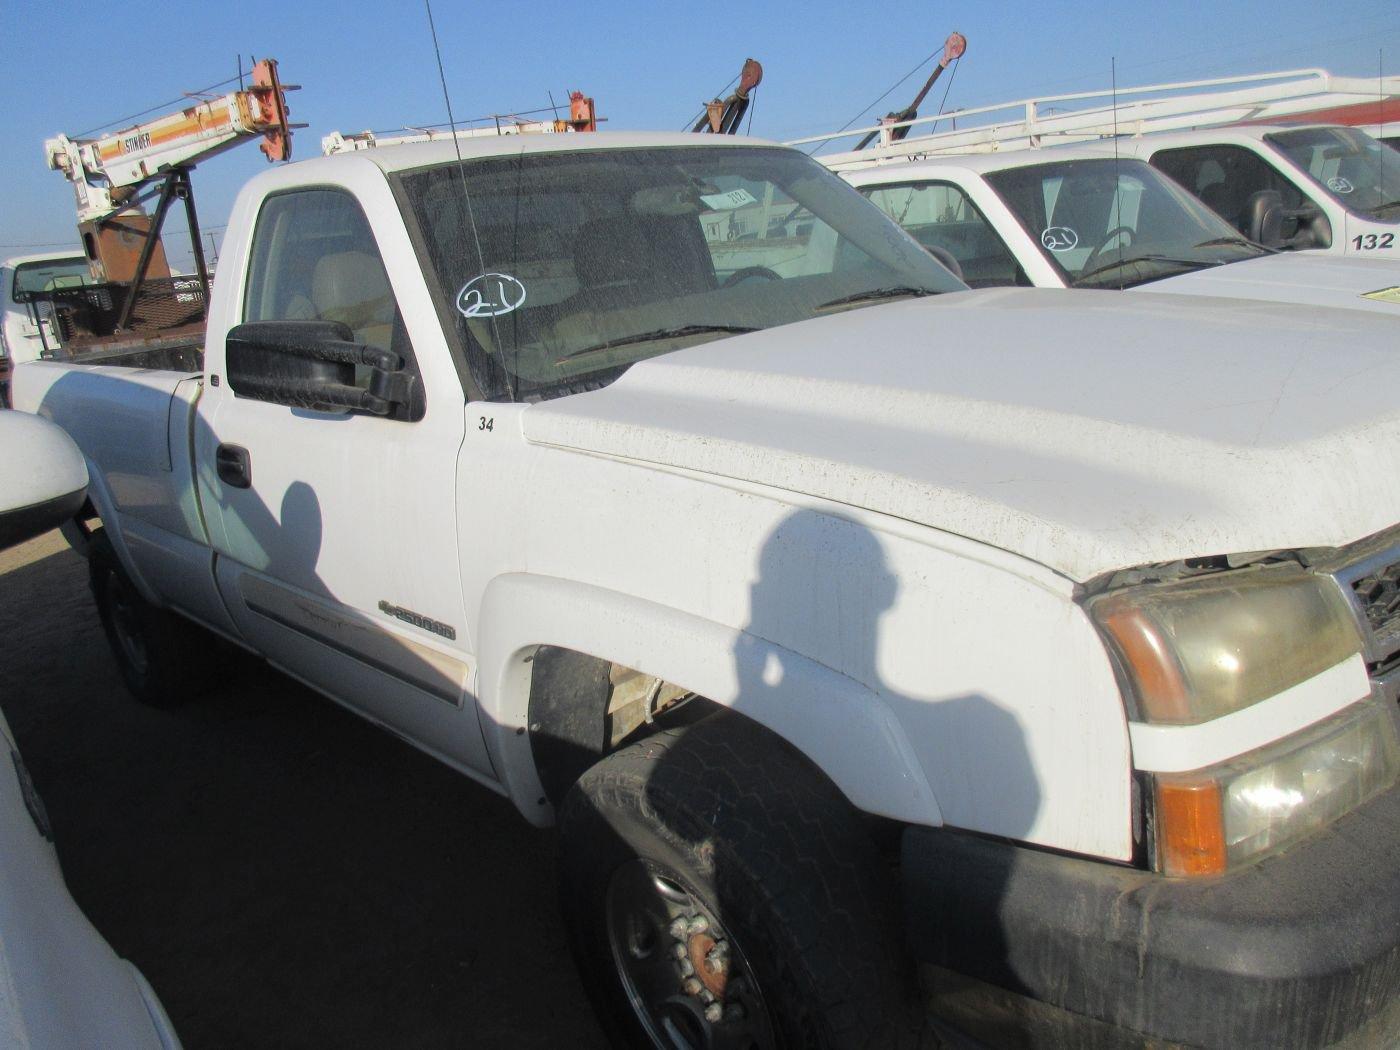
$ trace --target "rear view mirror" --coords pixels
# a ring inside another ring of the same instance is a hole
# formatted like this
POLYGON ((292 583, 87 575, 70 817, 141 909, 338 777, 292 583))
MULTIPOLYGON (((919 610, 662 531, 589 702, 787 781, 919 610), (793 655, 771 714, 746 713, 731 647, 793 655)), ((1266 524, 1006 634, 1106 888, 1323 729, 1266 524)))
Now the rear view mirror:
POLYGON ((405 369, 404 358, 389 351, 353 341, 352 329, 340 321, 252 321, 233 327, 226 336, 226 366, 230 386, 238 396, 295 407, 322 410, 351 410, 404 419, 415 418, 417 377, 405 369), (357 382, 356 366, 368 370, 368 382, 357 382))
POLYGON ((88 475, 84 457, 72 440, 60 427, 46 419, 18 411, 0 411, 0 447, 6 450, 0 458, 0 549, 31 539, 73 518, 85 503, 88 475))

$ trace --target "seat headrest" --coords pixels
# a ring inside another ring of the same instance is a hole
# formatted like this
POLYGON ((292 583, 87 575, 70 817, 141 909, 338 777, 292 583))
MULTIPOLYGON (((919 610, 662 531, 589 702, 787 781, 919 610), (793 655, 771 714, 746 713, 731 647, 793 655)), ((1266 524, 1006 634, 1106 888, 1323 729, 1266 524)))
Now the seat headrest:
POLYGON ((311 297, 317 315, 323 319, 341 321, 356 329, 371 323, 390 323, 393 318, 392 294, 383 266, 375 256, 365 252, 348 251, 326 255, 318 260, 313 271, 311 297))

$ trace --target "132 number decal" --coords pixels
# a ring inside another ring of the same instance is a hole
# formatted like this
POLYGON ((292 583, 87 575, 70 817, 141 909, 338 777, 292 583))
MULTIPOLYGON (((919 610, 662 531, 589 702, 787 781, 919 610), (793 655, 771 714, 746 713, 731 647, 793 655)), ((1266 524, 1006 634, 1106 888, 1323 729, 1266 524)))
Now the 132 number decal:
POLYGON ((1381 234, 1363 234, 1352 238, 1352 243, 1357 250, 1364 250, 1387 249, 1393 246, 1395 235, 1391 233, 1381 234))

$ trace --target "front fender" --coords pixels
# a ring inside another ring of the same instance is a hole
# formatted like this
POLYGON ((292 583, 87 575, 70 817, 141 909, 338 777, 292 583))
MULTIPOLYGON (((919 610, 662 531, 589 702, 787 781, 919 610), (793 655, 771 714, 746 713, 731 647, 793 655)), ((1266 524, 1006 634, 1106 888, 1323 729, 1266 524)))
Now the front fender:
POLYGON ((536 772, 527 728, 532 656, 538 645, 552 645, 587 653, 670 682, 753 719, 791 743, 823 771, 858 809, 900 821, 935 826, 942 824, 942 813, 904 732, 880 696, 858 682, 808 658, 753 635, 646 600, 565 579, 514 572, 494 578, 485 591, 480 618, 478 694, 487 745, 500 780, 528 820, 548 824, 553 817, 536 772))

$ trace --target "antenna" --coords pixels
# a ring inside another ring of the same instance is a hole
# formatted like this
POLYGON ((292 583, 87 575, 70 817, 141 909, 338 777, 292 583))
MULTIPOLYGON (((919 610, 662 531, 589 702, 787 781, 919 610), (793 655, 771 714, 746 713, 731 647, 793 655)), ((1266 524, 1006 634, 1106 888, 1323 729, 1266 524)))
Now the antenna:
MULTIPOLYGON (((1114 171, 1115 180, 1114 197, 1114 227, 1116 231, 1121 228, 1121 184, 1119 158, 1116 89, 1116 55, 1111 60, 1111 78, 1113 129, 1114 171)), ((1119 263, 1122 264, 1124 244, 1120 235, 1119 242, 1119 263)), ((1119 275, 1119 291, 1123 290, 1123 278, 1120 264, 1119 275)))
MULTIPOLYGON (((466 209, 466 215, 471 232, 478 262, 478 268, 484 271, 485 264, 469 192, 454 118, 431 7, 431 0, 424 0, 449 122, 449 131, 454 145, 458 174, 461 180, 462 194, 466 209)), ((500 338, 494 316, 488 316, 488 322, 491 326, 493 342, 500 346, 500 338)), ((505 370, 508 388, 512 401, 516 400, 514 379, 509 370, 505 370)))

